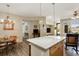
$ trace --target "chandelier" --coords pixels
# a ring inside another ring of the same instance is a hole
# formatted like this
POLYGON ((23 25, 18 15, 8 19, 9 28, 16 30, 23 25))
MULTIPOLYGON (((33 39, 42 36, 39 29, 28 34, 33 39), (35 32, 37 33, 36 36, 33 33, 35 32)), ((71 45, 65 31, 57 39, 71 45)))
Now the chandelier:
POLYGON ((79 15, 78 11, 74 11, 72 19, 76 19, 79 18, 79 16, 77 15, 79 15))
POLYGON ((0 19, 0 23, 3 24, 7 24, 8 22, 8 24, 12 23, 16 23, 11 19, 10 18, 9 13, 10 9, 9 11, 10 7, 10 5, 8 3, 6 6, 8 9, 8 14, 4 20, 4 18, 0 19))

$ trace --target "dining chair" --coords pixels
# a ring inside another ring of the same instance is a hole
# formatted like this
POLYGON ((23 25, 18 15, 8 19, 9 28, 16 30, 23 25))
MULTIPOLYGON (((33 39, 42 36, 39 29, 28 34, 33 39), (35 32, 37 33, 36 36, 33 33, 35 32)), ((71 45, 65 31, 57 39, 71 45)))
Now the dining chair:
POLYGON ((17 36, 10 36, 9 39, 11 41, 13 41, 11 42, 15 44, 16 42, 17 36))
POLYGON ((8 40, 11 40, 8 42, 8 46, 12 49, 14 49, 15 48, 17 36, 9 36, 8 40))
POLYGON ((76 52, 78 55, 78 34, 67 34, 66 37, 66 45, 65 43, 66 47, 67 50, 67 46, 72 47, 73 47, 73 48, 76 52))
POLYGON ((5 42, 0 42, 0 55, 4 55, 4 51, 7 55, 7 43, 5 42))

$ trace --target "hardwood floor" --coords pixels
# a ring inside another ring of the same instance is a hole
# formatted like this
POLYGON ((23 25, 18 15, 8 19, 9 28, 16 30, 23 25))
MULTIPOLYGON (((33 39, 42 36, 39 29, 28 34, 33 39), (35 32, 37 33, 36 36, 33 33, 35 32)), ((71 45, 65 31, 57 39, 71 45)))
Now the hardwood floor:
POLYGON ((0 56, 28 56, 29 54, 29 48, 27 43, 23 42, 22 43, 18 43, 16 44, 14 49, 10 49, 9 47, 6 54, 6 51, 2 51, 4 52, 0 53, 0 56))
MULTIPOLYGON (((20 42, 22 43, 18 43, 16 44, 14 49, 10 49, 10 47, 7 51, 7 54, 6 51, 1 52, 3 53, 0 52, 0 56, 29 56, 29 46, 27 42, 26 43, 24 42, 20 42)), ((68 47, 68 50, 65 50, 65 56, 79 56, 79 54, 75 54, 77 53, 70 47, 68 47)), ((78 49, 79 49, 79 48, 78 47, 78 49)))

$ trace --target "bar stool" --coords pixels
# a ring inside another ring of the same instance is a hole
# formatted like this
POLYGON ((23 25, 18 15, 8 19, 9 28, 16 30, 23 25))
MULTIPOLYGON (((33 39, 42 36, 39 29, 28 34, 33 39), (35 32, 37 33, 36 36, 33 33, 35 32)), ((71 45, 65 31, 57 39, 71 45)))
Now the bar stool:
POLYGON ((73 48, 76 52, 78 55, 78 34, 67 34, 66 37, 66 42, 65 46, 66 44, 66 48, 67 50, 67 46, 73 47, 73 48))

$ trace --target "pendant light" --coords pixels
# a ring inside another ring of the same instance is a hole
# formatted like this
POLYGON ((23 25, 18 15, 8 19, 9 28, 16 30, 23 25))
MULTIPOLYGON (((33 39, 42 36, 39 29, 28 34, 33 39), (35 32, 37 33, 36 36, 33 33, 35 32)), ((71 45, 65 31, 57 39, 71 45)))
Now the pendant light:
POLYGON ((55 16, 55 3, 52 3, 53 7, 53 17, 54 23, 53 21, 54 25, 54 34, 56 35, 57 34, 56 32, 57 26, 56 28, 56 23, 55 19, 56 21, 55 16))
MULTIPOLYGON (((9 11, 10 5, 8 4, 6 6, 8 9, 8 13, 9 11)), ((8 15, 6 19, 7 20, 9 20, 10 16, 9 17, 9 12, 8 15)))
POLYGON ((54 26, 56 28, 55 16, 55 3, 52 3, 53 7, 53 14, 54 26))
MULTIPOLYGON (((9 12, 5 19, 4 18, 0 20, 1 25, 2 24, 6 23, 5 24, 9 22, 9 12)), ((8 4, 4 5, 7 7, 8 13, 9 11, 9 9, 10 5, 8 4)))
POLYGON ((14 23, 10 18, 9 13, 10 15, 10 5, 8 3, 6 6, 8 9, 8 15, 7 15, 5 20, 3 21, 6 23, 14 23))
MULTIPOLYGON (((40 18, 42 17, 42 3, 40 3, 40 18)), ((40 22, 40 23, 44 23, 42 22, 44 21, 40 19, 40 22)), ((44 24, 43 25, 43 29, 45 27, 44 24)))
POLYGON ((41 8, 42 4, 40 2, 40 18, 41 16, 41 8))
POLYGON ((42 4, 40 2, 40 13, 39 11, 40 21, 39 20, 40 25, 43 21, 41 19, 41 15, 42 17, 41 13, 42 7, 41 8, 42 4))

